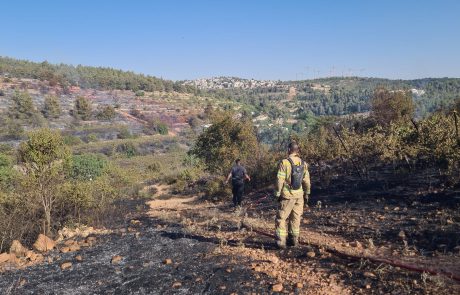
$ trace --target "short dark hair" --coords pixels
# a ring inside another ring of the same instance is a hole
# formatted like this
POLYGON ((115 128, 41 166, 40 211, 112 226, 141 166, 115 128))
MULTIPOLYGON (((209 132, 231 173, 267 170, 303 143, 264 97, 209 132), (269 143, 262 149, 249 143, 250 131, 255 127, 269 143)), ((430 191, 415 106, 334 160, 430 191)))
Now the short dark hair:
POLYGON ((238 158, 238 159, 235 160, 235 163, 238 164, 242 161, 238 158))
POLYGON ((298 146, 297 142, 293 141, 291 141, 288 146, 288 150, 291 152, 299 152, 299 144, 298 146))

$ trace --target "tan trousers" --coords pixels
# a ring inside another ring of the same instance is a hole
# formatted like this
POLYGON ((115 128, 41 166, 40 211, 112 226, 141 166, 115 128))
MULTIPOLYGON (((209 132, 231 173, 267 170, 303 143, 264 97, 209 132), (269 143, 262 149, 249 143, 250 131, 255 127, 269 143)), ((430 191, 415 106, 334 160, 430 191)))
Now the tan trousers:
POLYGON ((275 222, 277 239, 281 241, 285 241, 288 234, 294 238, 298 237, 300 233, 300 223, 303 212, 304 200, 302 196, 298 198, 286 199, 281 199, 275 222))

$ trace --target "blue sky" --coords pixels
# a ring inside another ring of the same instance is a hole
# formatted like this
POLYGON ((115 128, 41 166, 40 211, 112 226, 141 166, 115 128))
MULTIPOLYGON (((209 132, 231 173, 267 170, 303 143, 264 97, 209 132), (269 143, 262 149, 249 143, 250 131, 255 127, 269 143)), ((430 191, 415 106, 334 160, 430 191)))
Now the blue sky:
POLYGON ((334 75, 354 75, 404 79, 426 77, 460 77, 460 1, 456 0, 406 0, 280 1, 218 1, 191 0, 137 1, 63 1, 8 1, 0 0, 0 55, 37 61, 114 67, 176 80, 218 76, 235 76, 260 79, 300 79, 334 75))

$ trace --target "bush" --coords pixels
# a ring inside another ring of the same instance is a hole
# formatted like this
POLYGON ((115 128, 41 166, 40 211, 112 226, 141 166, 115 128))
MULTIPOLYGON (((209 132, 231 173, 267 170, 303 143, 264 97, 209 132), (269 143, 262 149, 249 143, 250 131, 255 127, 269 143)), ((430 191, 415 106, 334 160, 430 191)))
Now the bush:
POLYGON ((83 143, 83 142, 79 137, 70 135, 68 135, 63 137, 63 142, 64 140, 65 145, 70 146, 78 145, 79 144, 83 143))
POLYGON ((12 158, 9 156, 0 153, 0 191, 10 191, 14 186, 15 179, 17 178, 17 173, 13 168, 12 162, 12 158))
POLYGON ((135 92, 135 96, 137 97, 141 97, 145 95, 144 91, 139 90, 135 92))
POLYGON ((128 139, 133 137, 131 133, 128 129, 127 127, 123 126, 120 130, 117 136, 120 139, 128 139))
POLYGON ((8 110, 7 114, 11 121, 16 122, 21 122, 26 124, 30 124, 34 126, 39 126, 43 124, 43 119, 37 111, 33 103, 32 98, 28 92, 24 92, 16 91, 12 97, 12 102, 8 110))
POLYGON ((138 155, 139 153, 137 149, 133 143, 131 142, 124 142, 126 143, 119 144, 116 148, 116 152, 123 154, 128 157, 132 157, 138 155))
POLYGON ((97 142, 99 140, 97 134, 93 133, 89 133, 91 134, 88 134, 87 139, 88 142, 97 142))
POLYGON ((87 98, 82 96, 78 96, 75 101, 75 104, 73 112, 73 116, 78 119, 85 120, 90 120, 92 116, 92 107, 91 102, 87 98))
POLYGON ((61 114, 61 109, 59 99, 57 96, 47 96, 45 97, 44 106, 42 110, 42 113, 45 118, 59 118, 61 114))
POLYGON ((69 168, 69 175, 72 179, 79 180, 93 180, 101 176, 104 172, 108 164, 106 159, 102 155, 94 154, 83 154, 81 155, 76 155, 72 156, 71 164, 69 168))
POLYGON ((115 118, 116 112, 115 113, 115 108, 109 105, 103 105, 105 106, 101 106, 98 108, 98 112, 96 116, 98 118, 96 119, 102 120, 109 121, 115 118))

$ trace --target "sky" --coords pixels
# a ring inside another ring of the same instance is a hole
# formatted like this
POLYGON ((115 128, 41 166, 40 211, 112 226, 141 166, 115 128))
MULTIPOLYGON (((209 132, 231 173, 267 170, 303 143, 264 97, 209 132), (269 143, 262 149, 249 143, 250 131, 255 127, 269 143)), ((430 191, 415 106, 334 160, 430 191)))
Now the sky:
POLYGON ((273 0, 241 0, 233 1, 217 0, 107 1, 103 0, 15 1, 0 0, 0 55, 33 61, 111 67, 177 80, 225 76, 260 79, 293 80, 332 76, 358 76, 406 79, 429 77, 460 77, 460 0, 319 0, 315 1, 273 0))

